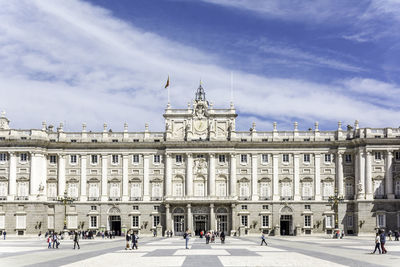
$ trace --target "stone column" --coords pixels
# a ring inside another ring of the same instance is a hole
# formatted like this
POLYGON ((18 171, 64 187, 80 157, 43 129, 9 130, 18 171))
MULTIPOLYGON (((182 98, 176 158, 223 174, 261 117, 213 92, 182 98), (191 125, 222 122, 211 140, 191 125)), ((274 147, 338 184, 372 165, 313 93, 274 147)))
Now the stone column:
POLYGON ((122 163, 123 167, 122 172, 122 201, 128 201, 129 199, 129 191, 128 174, 129 156, 130 155, 124 154, 122 156, 122 163))
POLYGON ((171 154, 167 153, 165 154, 166 158, 165 169, 166 169, 165 174, 165 191, 166 197, 168 197, 172 196, 172 165, 171 154))
POLYGON ((232 231, 238 235, 238 234, 237 230, 238 232, 237 218, 237 214, 235 209, 236 205, 235 204, 231 204, 232 223, 231 228, 231 234, 232 236, 232 231))
POLYGON ((209 154, 209 196, 214 197, 215 195, 215 155, 213 154, 209 154))
POLYGON ((358 181, 357 190, 357 199, 364 199, 365 197, 365 163, 364 154, 362 150, 360 148, 357 154, 358 154, 357 161, 358 159, 358 172, 357 183, 358 181))
POLYGON ((365 177, 366 196, 367 201, 368 200, 372 200, 373 198, 372 176, 372 163, 371 165, 372 159, 371 153, 370 151, 366 151, 366 158, 365 177))
POLYGON ((40 178, 38 174, 39 174, 40 168, 38 165, 37 156, 35 153, 30 153, 30 183, 29 181, 30 189, 29 191, 30 195, 30 200, 35 200, 38 193, 39 180, 40 178))
POLYGON ((14 200, 14 199, 16 195, 16 183, 17 165, 17 157, 15 152, 11 152, 10 155, 9 174, 9 195, 8 200, 14 200))
POLYGON ((65 155, 61 154, 58 154, 58 196, 63 196, 66 189, 66 185, 65 170, 65 155))
POLYGON ((252 154, 251 159, 251 170, 252 188, 252 199, 253 201, 257 201, 259 199, 258 190, 258 161, 257 163, 258 158, 258 154, 252 154))
POLYGON ((143 201, 148 201, 150 200, 149 193, 149 182, 150 184, 149 177, 149 159, 150 155, 144 155, 143 158, 143 201))
POLYGON ((279 166, 279 154, 273 154, 273 200, 278 200, 280 199, 279 188, 279 166))
POLYGON ((101 155, 102 161, 102 169, 101 188, 101 201, 107 201, 108 199, 108 194, 107 190, 108 184, 108 155, 104 154, 101 155))
POLYGON ((320 170, 320 154, 317 153, 314 155, 315 159, 315 200, 321 200, 321 187, 320 170))
POLYGON ((233 197, 237 197, 236 190, 236 154, 234 153, 233 152, 230 156, 230 196, 233 197))
POLYGON ((80 201, 86 201, 87 199, 87 193, 86 195, 87 188, 86 190, 87 184, 87 155, 81 155, 81 182, 80 197, 80 201))
MULTIPOLYGON (((189 231, 190 232, 192 231, 193 227, 193 218, 191 210, 191 204, 187 204, 187 227, 186 227, 189 231)), ((184 230, 186 230, 185 228, 184 230)))
POLYGON ((43 190, 41 193, 41 200, 45 201, 46 199, 47 201, 47 158, 43 153, 40 158, 41 160, 41 183, 43 190))
POLYGON ((170 205, 168 204, 165 205, 166 211, 165 210, 166 214, 166 231, 172 231, 175 229, 172 229, 172 222, 170 210, 170 205))
POLYGON ((388 199, 394 199, 393 188, 393 175, 392 168, 393 156, 392 151, 387 151, 386 154, 386 161, 385 168, 386 166, 385 175, 385 187, 386 195, 388 199))
POLYGON ((294 200, 297 201, 301 199, 300 190, 300 178, 299 171, 300 173, 299 162, 299 154, 295 153, 297 154, 294 154, 294 200))
POLYGON ((216 227, 215 222, 216 218, 215 220, 214 204, 212 202, 210 205, 210 229, 211 231, 215 231, 217 230, 216 227))
POLYGON ((186 196, 190 197, 193 196, 193 157, 191 153, 189 153, 185 156, 187 156, 187 163, 186 178, 186 196))
POLYGON ((344 186, 343 167, 343 152, 339 151, 338 152, 336 158, 336 165, 337 173, 336 172, 337 179, 336 177, 337 181, 338 194, 339 196, 343 196, 344 194, 344 186))

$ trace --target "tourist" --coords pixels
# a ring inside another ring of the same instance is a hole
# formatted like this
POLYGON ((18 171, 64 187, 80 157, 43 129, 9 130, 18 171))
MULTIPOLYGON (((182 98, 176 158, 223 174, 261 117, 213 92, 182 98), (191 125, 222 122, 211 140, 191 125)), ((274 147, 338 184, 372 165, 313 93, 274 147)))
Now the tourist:
POLYGON ((4 229, 3 234, 3 238, 5 241, 6 237, 6 231, 4 229))
POLYGON ((132 236, 131 234, 132 244, 132 251, 134 248, 138 249, 138 245, 137 247, 139 237, 138 237, 137 233, 133 232, 132 236))
POLYGON ((267 246, 267 243, 266 242, 264 233, 262 233, 261 238, 261 244, 260 244, 262 247, 263 243, 267 246))
POLYGON ((398 231, 396 230, 394 234, 395 236, 395 241, 399 241, 399 237, 400 235, 398 231))
POLYGON ((51 236, 50 234, 47 238, 48 247, 50 250, 51 246, 51 236))
POLYGON ((386 248, 385 250, 386 236, 384 230, 382 230, 382 233, 380 235, 380 242, 381 244, 382 254, 386 254, 387 252, 386 248))
POLYGON ((224 231, 221 231, 220 236, 221 244, 224 244, 225 242, 225 236, 224 231))
POLYGON ((392 232, 390 229, 388 233, 389 241, 392 241, 392 232))
POLYGON ((52 247, 54 250, 56 243, 57 245, 58 240, 57 242, 57 234, 55 233, 53 233, 53 239, 52 237, 53 241, 52 247))
POLYGON ((189 231, 188 230, 184 233, 183 237, 185 240, 186 249, 190 249, 188 248, 189 236, 189 231))
POLYGON ((206 244, 209 244, 210 238, 210 233, 208 232, 205 234, 206 244))
POLYGON ((157 236, 157 232, 155 228, 153 231, 153 237, 156 237, 157 236))
POLYGON ((215 235, 213 231, 211 234, 211 243, 215 243, 215 235))
POLYGON ((340 239, 343 239, 344 235, 344 230, 341 231, 341 235, 340 239))
POLYGON ((125 250, 130 249, 130 243, 129 245, 130 241, 129 243, 130 239, 130 232, 129 230, 126 234, 126 245, 125 250))
POLYGON ((74 237, 74 248, 73 248, 74 250, 77 244, 78 248, 79 249, 80 249, 79 242, 79 236, 78 232, 75 232, 74 237))
POLYGON ((379 254, 381 254, 380 243, 380 238, 379 233, 376 233, 375 242, 375 248, 373 252, 370 254, 375 254, 375 253, 378 248, 379 254))

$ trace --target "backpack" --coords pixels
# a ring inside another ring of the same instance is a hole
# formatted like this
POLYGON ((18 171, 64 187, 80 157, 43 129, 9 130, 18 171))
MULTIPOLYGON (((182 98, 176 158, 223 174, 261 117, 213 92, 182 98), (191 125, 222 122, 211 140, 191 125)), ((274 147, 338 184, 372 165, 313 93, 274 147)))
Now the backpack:
POLYGON ((184 233, 183 238, 184 239, 186 239, 187 235, 188 234, 184 233))

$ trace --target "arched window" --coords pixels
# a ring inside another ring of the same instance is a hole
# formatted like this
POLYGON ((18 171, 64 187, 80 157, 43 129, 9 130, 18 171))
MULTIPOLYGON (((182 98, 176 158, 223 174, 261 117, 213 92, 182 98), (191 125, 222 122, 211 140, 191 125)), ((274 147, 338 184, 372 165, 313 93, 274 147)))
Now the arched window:
POLYGON ((174 181, 173 184, 173 196, 183 196, 183 185, 182 181, 174 181))
POLYGON ((205 190, 204 181, 197 181, 194 183, 195 189, 195 196, 204 196, 205 194, 205 190))
POLYGON ((69 183, 68 186, 68 196, 73 198, 77 198, 78 196, 78 183, 69 183))
POLYGON ((374 196, 378 198, 380 198, 384 196, 384 187, 383 180, 374 180, 373 187, 374 185, 374 196))
POLYGON ((312 182, 306 181, 302 183, 302 194, 303 198, 308 198, 312 197, 313 193, 312 188, 312 182))
POLYGON ((120 184, 118 183, 111 183, 110 188, 110 197, 111 197, 115 198, 120 197, 120 184))
POLYGON ((266 199, 271 197, 271 186, 269 182, 261 182, 260 185, 260 197, 264 198, 266 199))
POLYGON ((90 183, 89 186, 89 198, 98 198, 99 196, 99 188, 98 183, 90 183))
POLYGON ((28 196, 29 192, 29 186, 28 182, 18 182, 17 185, 17 196, 23 197, 28 196))
POLYGON ((289 181, 285 181, 281 183, 281 196, 287 198, 287 197, 291 197, 292 195, 292 183, 289 181))
POLYGON ((162 197, 161 183, 157 182, 158 183, 152 183, 152 197, 162 197))
POLYGON ((134 198, 138 198, 142 196, 141 191, 141 183, 137 182, 133 182, 135 183, 131 183, 131 197, 134 198))
POLYGON ((249 183, 244 181, 242 182, 240 182, 240 197, 249 197, 249 183))

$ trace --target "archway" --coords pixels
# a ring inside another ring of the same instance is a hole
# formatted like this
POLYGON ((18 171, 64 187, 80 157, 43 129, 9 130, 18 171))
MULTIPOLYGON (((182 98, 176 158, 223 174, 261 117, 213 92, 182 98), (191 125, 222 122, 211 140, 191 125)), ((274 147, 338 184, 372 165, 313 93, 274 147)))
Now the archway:
POLYGON ((120 212, 119 208, 115 207, 111 207, 108 213, 109 214, 108 219, 108 228, 111 233, 116 236, 120 236, 121 234, 121 219, 120 212))
POLYGON ((293 210, 289 207, 287 206, 285 206, 281 209, 280 214, 281 214, 280 219, 280 235, 293 235, 293 218, 292 213, 293 215, 293 210))

